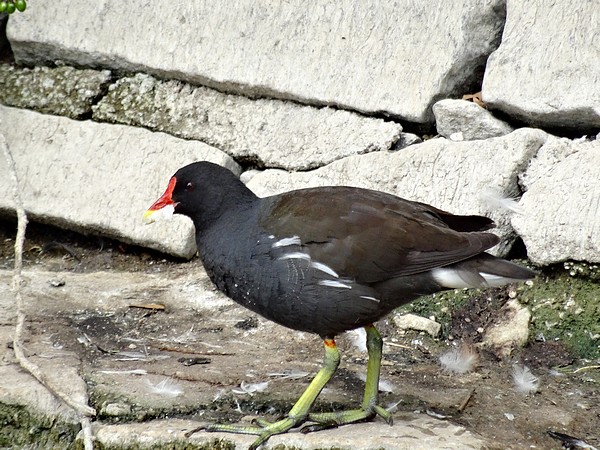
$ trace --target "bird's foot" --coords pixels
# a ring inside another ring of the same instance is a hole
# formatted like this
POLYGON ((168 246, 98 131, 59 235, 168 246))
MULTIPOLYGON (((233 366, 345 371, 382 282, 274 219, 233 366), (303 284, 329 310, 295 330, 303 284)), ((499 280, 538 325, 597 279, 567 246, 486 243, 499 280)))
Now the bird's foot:
POLYGON ((300 432, 307 433, 312 432, 347 424, 371 420, 377 415, 384 419, 389 425, 393 425, 393 418, 390 412, 378 405, 374 405, 364 408, 336 412, 310 413, 307 420, 316 423, 307 425, 302 428, 300 432))
POLYGON ((304 418, 298 419, 289 416, 275 422, 270 422, 264 419, 256 419, 252 422, 257 425, 242 426, 244 425, 214 424, 204 425, 191 431, 186 433, 185 436, 188 437, 198 431, 217 432, 226 432, 230 433, 256 435, 259 436, 248 449, 255 450, 261 445, 267 441, 271 436, 284 433, 293 428, 302 424, 305 420, 304 418))

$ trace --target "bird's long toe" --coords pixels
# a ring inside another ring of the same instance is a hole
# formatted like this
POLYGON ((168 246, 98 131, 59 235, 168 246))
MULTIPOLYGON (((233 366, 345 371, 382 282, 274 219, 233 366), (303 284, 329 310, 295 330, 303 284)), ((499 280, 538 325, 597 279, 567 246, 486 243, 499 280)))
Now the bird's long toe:
POLYGON ((308 415, 308 422, 316 422, 316 424, 310 424, 302 428, 302 432, 306 433, 353 423, 371 420, 376 416, 380 416, 389 425, 393 425, 393 419, 392 414, 380 405, 374 405, 370 407, 336 412, 312 413, 308 415))
POLYGON ((263 443, 267 441, 271 436, 284 433, 293 428, 302 424, 305 419, 300 419, 289 417, 289 416, 275 422, 271 422, 265 419, 258 418, 253 421, 256 425, 251 425, 245 426, 230 424, 211 424, 203 426, 185 435, 188 435, 194 432, 201 430, 209 432, 223 432, 239 434, 254 435, 258 436, 257 440, 248 449, 253 450, 257 448, 263 443))

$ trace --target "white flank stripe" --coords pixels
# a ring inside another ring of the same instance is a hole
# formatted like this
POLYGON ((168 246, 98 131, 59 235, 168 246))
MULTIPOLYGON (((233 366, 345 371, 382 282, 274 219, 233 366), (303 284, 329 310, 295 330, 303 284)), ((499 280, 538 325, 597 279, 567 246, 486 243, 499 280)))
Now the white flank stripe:
POLYGON ((378 303, 380 302, 380 300, 376 298, 369 296, 361 296, 359 297, 367 300, 369 300, 374 301, 378 303))
POLYGON ((339 281, 331 280, 323 280, 318 282, 318 285, 326 286, 331 287, 338 287, 340 288, 351 289, 352 287, 339 281))
POLYGON ((272 248, 277 248, 292 245, 301 245, 301 241, 299 237, 297 236, 292 236, 294 237, 284 238, 272 244, 272 248))
POLYGON ((339 276, 333 269, 326 265, 322 263, 318 262, 311 262, 311 267, 326 273, 336 278, 339 278, 339 276))
POLYGON ((300 252, 293 252, 284 255, 278 258, 278 260, 293 259, 303 259, 309 261, 311 260, 311 256, 306 253, 300 252))

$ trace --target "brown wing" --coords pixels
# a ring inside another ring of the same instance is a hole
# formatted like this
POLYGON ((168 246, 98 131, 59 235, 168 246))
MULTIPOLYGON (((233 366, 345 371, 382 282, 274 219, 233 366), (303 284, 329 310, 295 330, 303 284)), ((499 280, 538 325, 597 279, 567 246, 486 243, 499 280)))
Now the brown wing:
POLYGON ((344 187, 323 188, 299 190, 263 199, 261 227, 279 238, 299 236, 303 246, 307 248, 313 260, 323 263, 334 269, 340 276, 352 278, 359 282, 372 283, 395 277, 414 274, 463 260, 480 253, 498 243, 499 239, 494 234, 471 230, 487 229, 493 226, 492 220, 479 216, 457 216, 421 203, 408 201, 394 196, 376 191, 344 187))

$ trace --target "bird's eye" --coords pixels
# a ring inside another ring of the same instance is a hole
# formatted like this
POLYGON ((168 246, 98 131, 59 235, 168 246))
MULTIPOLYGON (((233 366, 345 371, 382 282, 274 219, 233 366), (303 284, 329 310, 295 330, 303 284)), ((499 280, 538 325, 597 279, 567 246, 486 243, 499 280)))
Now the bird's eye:
POLYGON ((185 188, 185 190, 189 192, 194 190, 195 186, 192 182, 188 182, 185 188))

